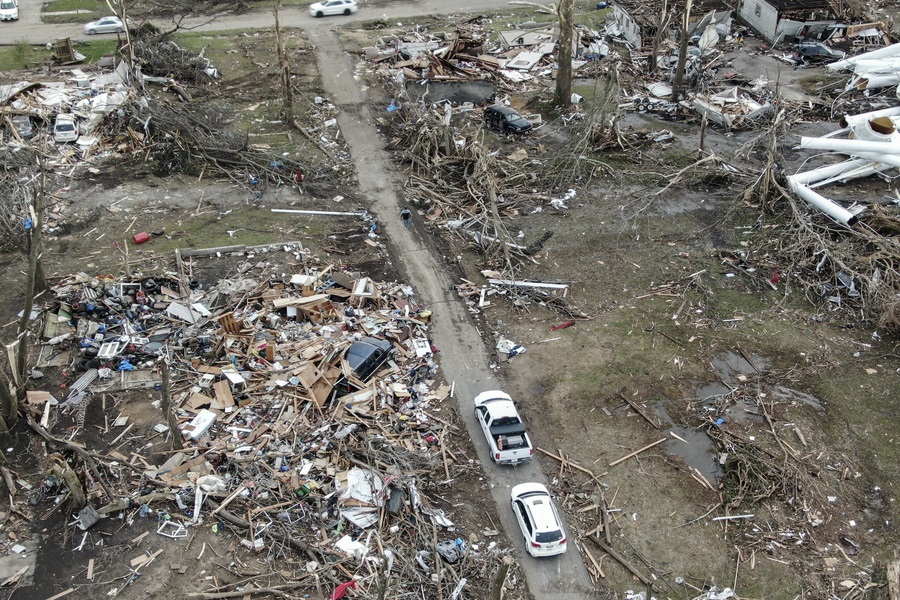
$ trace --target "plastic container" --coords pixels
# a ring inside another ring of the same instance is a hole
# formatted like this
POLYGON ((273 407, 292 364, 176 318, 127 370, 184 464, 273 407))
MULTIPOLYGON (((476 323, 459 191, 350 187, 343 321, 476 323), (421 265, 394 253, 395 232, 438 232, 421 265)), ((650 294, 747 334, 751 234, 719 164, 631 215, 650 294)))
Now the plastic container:
POLYGON ((135 244, 140 244, 144 243, 150 239, 150 234, 147 232, 142 232, 133 236, 133 240, 135 244))

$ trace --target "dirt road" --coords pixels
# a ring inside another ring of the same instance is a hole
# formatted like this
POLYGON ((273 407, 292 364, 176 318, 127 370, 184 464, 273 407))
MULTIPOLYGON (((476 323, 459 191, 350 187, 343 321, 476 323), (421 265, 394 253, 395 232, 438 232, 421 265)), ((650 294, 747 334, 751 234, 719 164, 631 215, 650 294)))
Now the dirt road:
POLYGON ((370 199, 395 262, 434 311, 433 340, 441 351, 441 364, 447 380, 455 382, 457 407, 478 450, 504 530, 515 547, 531 592, 538 599, 573 600, 592 597, 594 593, 577 548, 571 543, 567 554, 555 559, 535 560, 525 553, 519 530, 509 507, 509 492, 512 485, 527 481, 546 482, 537 461, 515 468, 498 468, 492 464, 472 411, 472 399, 478 392, 501 387, 488 368, 482 341, 474 325, 455 294, 425 230, 416 219, 410 232, 404 229, 399 216, 403 201, 398 192, 401 182, 394 176, 394 168, 382 150, 382 141, 373 127, 374 116, 354 78, 352 57, 343 52, 335 32, 324 27, 317 27, 309 31, 310 39, 316 46, 319 72, 336 74, 331 77, 323 77, 323 84, 331 100, 342 110, 338 120, 356 165, 361 193, 370 199))

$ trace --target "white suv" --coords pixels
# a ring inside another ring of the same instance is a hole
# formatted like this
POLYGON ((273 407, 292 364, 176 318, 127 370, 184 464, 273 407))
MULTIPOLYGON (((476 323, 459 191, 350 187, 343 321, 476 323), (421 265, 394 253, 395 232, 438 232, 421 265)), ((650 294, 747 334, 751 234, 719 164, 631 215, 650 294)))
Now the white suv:
POLYGON ((511 491, 511 506, 524 537, 527 552, 534 557, 552 556, 565 553, 567 540, 560 519, 547 488, 539 483, 523 483, 513 487, 511 491))
POLYGON ((17 0, 0 0, 0 21, 5 21, 18 20, 19 17, 17 0))
POLYGON ((64 113, 56 116, 53 132, 55 141, 61 143, 77 141, 79 135, 78 128, 74 115, 64 113))

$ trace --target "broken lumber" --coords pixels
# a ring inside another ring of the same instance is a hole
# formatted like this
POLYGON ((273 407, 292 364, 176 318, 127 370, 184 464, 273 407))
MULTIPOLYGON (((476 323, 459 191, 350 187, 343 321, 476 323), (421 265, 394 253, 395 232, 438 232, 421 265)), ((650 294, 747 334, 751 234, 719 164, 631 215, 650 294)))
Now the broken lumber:
POLYGON ((610 547, 610 546, 603 542, 594 538, 591 538, 595 544, 608 554, 628 570, 644 584, 652 587, 652 581, 644 575, 619 554, 610 547))
MULTIPOLYGON (((537 450, 550 457, 555 459, 561 463, 580 471, 586 474, 599 483, 598 475, 596 475, 590 470, 577 464, 569 459, 562 457, 551 452, 538 447, 537 450)), ((599 476, 605 475, 604 473, 599 476)))
POLYGON ((662 438, 635 451, 614 461, 609 463, 609 466, 614 466, 649 449, 668 440, 666 438, 662 438))

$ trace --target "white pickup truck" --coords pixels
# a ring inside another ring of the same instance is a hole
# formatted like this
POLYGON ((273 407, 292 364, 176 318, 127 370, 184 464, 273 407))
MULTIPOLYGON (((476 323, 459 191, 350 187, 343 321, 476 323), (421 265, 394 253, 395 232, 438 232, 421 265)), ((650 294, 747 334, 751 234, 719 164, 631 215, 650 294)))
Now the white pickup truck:
POLYGON ((533 447, 520 417, 510 396, 502 391, 494 390, 480 393, 474 400, 476 418, 482 429, 489 446, 492 460, 498 464, 516 465, 531 459, 533 455, 533 447))

